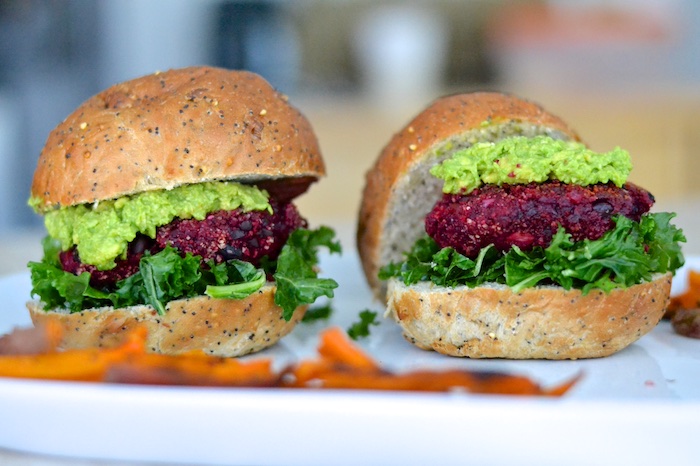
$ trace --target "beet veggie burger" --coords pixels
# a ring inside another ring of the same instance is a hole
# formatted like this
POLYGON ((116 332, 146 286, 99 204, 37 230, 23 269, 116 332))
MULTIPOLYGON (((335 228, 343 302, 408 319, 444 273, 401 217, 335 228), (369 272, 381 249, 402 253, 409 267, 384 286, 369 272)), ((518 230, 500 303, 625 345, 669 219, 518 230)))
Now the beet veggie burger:
POLYGON ((113 86, 86 101, 52 131, 40 156, 32 184, 30 205, 43 216, 48 233, 43 261, 31 263, 32 294, 40 299, 27 303, 34 323, 55 319, 64 325, 66 347, 112 346, 119 343, 130 329, 139 325, 148 328, 148 347, 155 352, 174 353, 197 349, 223 356, 238 356, 268 347, 290 331, 303 315, 307 306, 321 296, 332 297, 336 281, 317 277, 318 248, 341 252, 330 228, 310 229, 291 201, 326 172, 315 135, 308 121, 262 78, 252 73, 194 66, 150 75, 113 86))
POLYGON ((672 273, 684 263, 679 242, 685 241, 682 232, 670 223, 673 213, 649 213, 654 201, 651 194, 627 181, 631 168, 629 154, 619 148, 607 153, 591 152, 564 122, 531 102, 498 93, 476 93, 439 98, 391 139, 368 174, 358 226, 358 246, 367 280, 378 297, 387 301, 387 311, 399 323, 407 340, 420 347, 450 355, 476 358, 553 359, 603 357, 623 349, 652 329, 660 321, 669 298, 672 273))

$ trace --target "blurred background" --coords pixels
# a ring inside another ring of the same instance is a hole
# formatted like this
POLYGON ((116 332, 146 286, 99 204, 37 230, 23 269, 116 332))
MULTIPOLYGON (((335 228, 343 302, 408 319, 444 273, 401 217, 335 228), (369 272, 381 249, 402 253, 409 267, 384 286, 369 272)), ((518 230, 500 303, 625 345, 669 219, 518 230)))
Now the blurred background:
POLYGON ((41 229, 41 221, 25 204, 38 155, 50 130, 86 98, 117 82, 169 68, 203 64, 257 71, 288 96, 314 124, 328 167, 328 178, 317 184, 297 203, 312 223, 341 224, 353 228, 366 171, 389 138, 431 100, 443 94, 475 90, 505 90, 535 100, 566 119, 594 149, 609 150, 618 145, 630 151, 635 167, 631 179, 654 193, 661 208, 670 207, 685 212, 676 223, 692 228, 700 194, 698 148, 700 144, 700 2, 693 0, 525 0, 417 1, 406 2, 355 0, 240 1, 228 0, 0 0, 0 234, 18 241, 41 229))

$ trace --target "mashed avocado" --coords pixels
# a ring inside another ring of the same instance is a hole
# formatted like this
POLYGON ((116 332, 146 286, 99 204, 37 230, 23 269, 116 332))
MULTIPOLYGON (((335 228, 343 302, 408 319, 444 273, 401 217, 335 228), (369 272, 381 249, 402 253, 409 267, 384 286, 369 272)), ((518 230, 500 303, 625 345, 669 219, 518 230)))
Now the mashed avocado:
POLYGON ((45 216, 45 225, 50 236, 58 240, 64 250, 76 245, 82 262, 94 265, 99 269, 111 269, 114 265, 114 260, 125 252, 128 244, 139 232, 155 238, 156 227, 170 223, 175 217, 202 219, 210 212, 221 210, 233 210, 241 207, 244 211, 259 210, 271 210, 267 193, 254 187, 231 182, 209 182, 182 186, 169 190, 149 191, 118 199, 69 207, 49 212, 45 216))
POLYGON ((477 143, 466 149, 456 152, 452 157, 433 167, 430 172, 435 176, 444 180, 443 191, 447 193, 468 193, 483 184, 522 184, 555 180, 570 184, 585 185, 612 182, 619 187, 625 183, 632 168, 629 153, 619 148, 606 153, 598 153, 591 150, 581 143, 556 140, 548 136, 538 136, 530 138, 518 136, 495 142, 483 142, 477 143))

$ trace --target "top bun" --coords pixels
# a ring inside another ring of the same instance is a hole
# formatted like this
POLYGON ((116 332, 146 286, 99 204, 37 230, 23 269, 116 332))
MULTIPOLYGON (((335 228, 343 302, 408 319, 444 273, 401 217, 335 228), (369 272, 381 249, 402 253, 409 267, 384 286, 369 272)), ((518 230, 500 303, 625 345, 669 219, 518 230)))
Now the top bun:
POLYGON ((460 150, 482 141, 493 141, 517 135, 533 136, 545 135, 564 140, 580 140, 579 136, 563 121, 536 104, 513 96, 500 93, 480 92, 448 96, 438 99, 416 117, 391 139, 367 174, 359 218, 357 244, 367 281, 377 297, 384 300, 386 289, 377 276, 379 269, 386 264, 403 260, 403 253, 411 248, 417 238, 425 233, 424 219, 442 194, 442 180, 429 175, 430 168, 460 150))
POLYGON ((231 179, 246 182, 292 177, 313 181, 326 173, 316 137, 307 119, 287 102, 287 98, 257 74, 206 67, 190 67, 151 74, 113 86, 87 100, 52 131, 40 156, 31 189, 32 202, 39 211, 115 198, 148 190, 168 189, 185 184, 231 179))

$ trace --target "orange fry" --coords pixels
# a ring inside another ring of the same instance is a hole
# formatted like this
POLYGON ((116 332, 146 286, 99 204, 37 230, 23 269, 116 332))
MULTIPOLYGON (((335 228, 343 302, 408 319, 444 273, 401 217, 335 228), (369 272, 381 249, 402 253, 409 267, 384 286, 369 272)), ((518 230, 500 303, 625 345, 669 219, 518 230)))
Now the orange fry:
POLYGON ((105 374, 105 381, 115 383, 130 383, 160 385, 215 386, 239 386, 258 387, 273 386, 278 383, 279 375, 272 371, 272 362, 268 359, 254 360, 245 362, 235 359, 222 358, 209 356, 203 353, 189 353, 178 355, 167 355, 146 353, 135 357, 129 360, 112 365, 105 374))
POLYGON ((688 271, 687 285, 687 289, 682 293, 676 296, 671 297, 670 301, 667 307, 667 318, 672 317, 673 313, 680 309, 692 309, 700 307, 700 272, 693 270, 688 271))
MULTIPOLYGON (((132 331, 123 345, 111 349, 99 348, 77 349, 60 352, 50 349, 40 354, 11 354, 0 356, 0 376, 44 379, 161 385, 351 389, 409 391, 446 391, 463 390, 471 393, 521 395, 562 396, 575 384, 579 377, 551 389, 543 389, 527 377, 498 373, 471 372, 464 370, 431 371, 421 370, 404 373, 393 373, 384 369, 372 358, 351 342, 340 328, 334 327, 324 331, 320 336, 317 359, 302 360, 281 372, 274 372, 271 359, 243 360, 211 356, 201 352, 192 352, 176 355, 157 354, 148 352, 145 345, 146 332, 144 328, 132 331)), ((41 331, 52 333, 51 329, 41 331)))
POLYGON ((27 355, 32 354, 39 354, 52 352, 57 350, 62 340, 63 334, 63 328, 57 321, 49 321, 44 324, 39 326, 28 328, 16 328, 10 333, 0 337, 0 355, 14 354, 15 355, 23 354, 27 355))
POLYGON ((578 378, 549 390, 545 390, 526 377, 497 373, 483 373, 460 370, 449 370, 440 372, 427 370, 397 374, 384 371, 378 363, 351 343, 340 328, 329 328, 321 334, 318 350, 320 359, 302 361, 289 371, 292 379, 286 386, 293 387, 313 387, 335 389, 353 389, 411 391, 441 391, 464 390, 472 393, 495 394, 562 396, 574 385, 578 378))
POLYGON ((379 370, 379 365, 358 347, 351 343, 349 339, 343 331, 337 327, 332 327, 325 330, 321 335, 318 350, 321 357, 337 363, 359 369, 374 370, 379 370))
POLYGON ((562 396, 574 383, 571 382, 551 390, 545 390, 526 377, 503 374, 483 374, 457 370, 448 370, 443 372, 427 371, 415 371, 402 374, 380 373, 355 373, 348 371, 329 372, 321 375, 319 379, 321 388, 346 389, 358 389, 404 391, 418 391, 441 392, 462 390, 472 393, 487 394, 562 396))
POLYGON ((27 378, 81 381, 95 381, 150 384, 185 385, 248 386, 271 386, 276 384, 279 377, 271 369, 271 360, 255 360, 247 362, 231 359, 211 357, 203 353, 189 353, 175 356, 150 353, 145 352, 145 329, 138 329, 130 333, 123 345, 111 349, 97 348, 79 349, 35 355, 5 356, 0 358, 0 376, 27 378))
POLYGON ((121 346, 111 349, 93 348, 60 352, 51 352, 35 355, 0 356, 0 376, 24 378, 83 381, 101 381, 110 365, 124 360, 131 355, 143 352, 143 343, 145 339, 145 329, 141 331, 134 331, 121 346))
POLYGON ((294 387, 303 387, 312 380, 318 379, 324 374, 332 372, 336 369, 336 364, 331 361, 323 359, 317 360, 303 360, 287 370, 287 376, 291 377, 291 380, 287 382, 287 386, 294 387))

